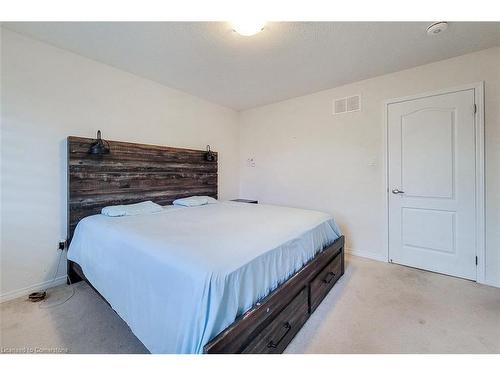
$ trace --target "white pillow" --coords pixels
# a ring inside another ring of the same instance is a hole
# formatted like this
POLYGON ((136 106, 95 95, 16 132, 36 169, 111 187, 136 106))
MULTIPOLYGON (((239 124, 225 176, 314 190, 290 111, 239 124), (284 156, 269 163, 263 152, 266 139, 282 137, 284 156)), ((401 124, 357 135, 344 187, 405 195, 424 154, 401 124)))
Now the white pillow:
POLYGON ((190 196, 192 197, 183 198, 175 200, 173 203, 175 205, 190 207, 198 206, 217 203, 217 200, 211 197, 207 196, 190 196))
POLYGON ((127 216, 158 212, 163 210, 162 206, 159 205, 151 201, 145 201, 140 203, 125 205, 120 205, 110 206, 104 207, 101 211, 101 213, 107 216, 114 217, 123 216, 127 216))

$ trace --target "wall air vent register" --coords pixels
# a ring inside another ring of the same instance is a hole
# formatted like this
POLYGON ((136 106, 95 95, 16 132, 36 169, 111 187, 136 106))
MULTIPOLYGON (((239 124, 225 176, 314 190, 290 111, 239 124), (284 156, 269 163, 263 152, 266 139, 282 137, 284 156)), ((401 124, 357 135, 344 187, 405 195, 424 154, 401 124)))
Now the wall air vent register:
POLYGON ((338 114, 350 112, 361 111, 361 100, 360 95, 351 96, 339 99, 335 99, 333 103, 333 115, 338 114))

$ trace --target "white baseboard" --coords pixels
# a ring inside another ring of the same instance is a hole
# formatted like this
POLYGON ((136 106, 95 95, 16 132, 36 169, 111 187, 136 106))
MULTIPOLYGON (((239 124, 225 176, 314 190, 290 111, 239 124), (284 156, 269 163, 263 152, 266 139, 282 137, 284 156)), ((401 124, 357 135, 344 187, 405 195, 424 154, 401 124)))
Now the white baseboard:
POLYGON ((345 251, 346 253, 352 255, 371 259, 383 262, 387 262, 387 257, 384 255, 379 254, 381 253, 376 253, 367 251, 359 250, 348 248, 346 246, 345 251))
POLYGON ((500 283, 496 283, 488 280, 486 280, 482 283, 481 284, 490 286, 498 288, 500 288, 500 283))
POLYGON ((66 275, 58 277, 55 279, 36 284, 23 288, 8 292, 4 293, 5 294, 0 295, 0 303, 24 296, 27 298, 28 295, 33 292, 42 290, 63 284, 66 282, 66 275))

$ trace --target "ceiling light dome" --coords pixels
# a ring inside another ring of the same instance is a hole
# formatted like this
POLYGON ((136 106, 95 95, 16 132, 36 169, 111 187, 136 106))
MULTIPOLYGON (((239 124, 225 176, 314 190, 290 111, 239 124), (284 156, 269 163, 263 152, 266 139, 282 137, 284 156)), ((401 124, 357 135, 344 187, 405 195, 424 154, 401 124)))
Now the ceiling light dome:
POLYGON ((265 21, 243 20, 239 20, 230 23, 234 31, 243 36, 251 36, 256 34, 263 30, 265 25, 265 21))

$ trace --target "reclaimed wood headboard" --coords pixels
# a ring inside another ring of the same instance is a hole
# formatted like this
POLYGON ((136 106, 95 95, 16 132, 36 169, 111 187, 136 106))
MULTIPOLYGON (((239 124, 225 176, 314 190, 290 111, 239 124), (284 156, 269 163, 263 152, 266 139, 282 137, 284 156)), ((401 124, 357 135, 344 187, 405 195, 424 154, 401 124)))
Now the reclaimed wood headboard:
POLYGON ((113 141, 109 141, 110 153, 105 155, 91 155, 87 153, 94 139, 77 137, 68 137, 68 240, 71 240, 76 225, 84 217, 99 213, 102 208, 109 205, 128 204, 149 200, 162 205, 171 204, 175 199, 194 195, 205 195, 217 198, 217 153, 214 152, 216 162, 205 161, 205 151, 113 141))

